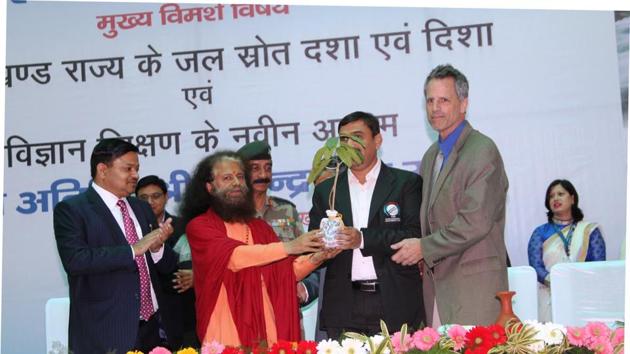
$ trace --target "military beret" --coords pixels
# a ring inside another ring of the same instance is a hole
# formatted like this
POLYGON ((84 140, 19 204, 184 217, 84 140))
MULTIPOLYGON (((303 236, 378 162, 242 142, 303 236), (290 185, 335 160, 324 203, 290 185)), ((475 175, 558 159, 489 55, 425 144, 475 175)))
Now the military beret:
POLYGON ((269 145, 266 141, 255 141, 245 145, 236 152, 246 160, 271 160, 270 149, 271 149, 269 145))

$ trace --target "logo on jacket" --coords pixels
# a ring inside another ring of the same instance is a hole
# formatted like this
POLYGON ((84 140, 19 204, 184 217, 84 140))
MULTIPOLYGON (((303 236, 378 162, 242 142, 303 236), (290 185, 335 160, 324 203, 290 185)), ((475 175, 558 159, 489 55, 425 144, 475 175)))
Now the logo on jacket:
POLYGON ((389 202, 384 205, 384 206, 383 210, 386 217, 385 218, 385 222, 400 222, 400 219, 401 220, 399 216, 400 212, 400 208, 397 202, 389 202))

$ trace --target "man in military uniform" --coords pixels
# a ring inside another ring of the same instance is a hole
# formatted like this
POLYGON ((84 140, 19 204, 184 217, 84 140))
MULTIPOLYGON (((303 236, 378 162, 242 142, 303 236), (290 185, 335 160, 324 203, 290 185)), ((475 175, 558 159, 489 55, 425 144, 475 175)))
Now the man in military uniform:
MULTIPOLYGON (((255 141, 241 147, 238 152, 248 163, 251 173, 250 177, 257 214, 257 217, 264 219, 274 230, 281 241, 285 242, 294 239, 304 233, 303 226, 295 205, 290 201, 280 198, 266 195, 271 182, 272 174, 272 162, 269 143, 262 141, 255 141)), ((305 305, 317 298, 319 287, 319 272, 317 270, 297 284, 297 294, 301 305, 305 305)))

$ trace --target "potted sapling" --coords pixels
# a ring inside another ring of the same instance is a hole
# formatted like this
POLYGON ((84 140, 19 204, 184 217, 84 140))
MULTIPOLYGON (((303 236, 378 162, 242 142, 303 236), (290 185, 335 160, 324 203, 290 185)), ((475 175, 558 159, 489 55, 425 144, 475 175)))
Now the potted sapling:
POLYGON ((359 148, 355 147, 348 142, 352 141, 364 148, 366 144, 358 137, 340 133, 339 137, 334 137, 330 138, 325 142, 324 146, 317 151, 313 159, 312 167, 307 180, 309 184, 315 182, 326 170, 333 174, 330 178, 334 178, 333 184, 329 196, 329 203, 330 209, 326 211, 326 217, 322 218, 320 224, 320 232, 322 233, 324 242, 327 248, 332 248, 336 247, 336 234, 338 229, 344 225, 341 213, 335 210, 335 202, 336 190, 338 179, 342 165, 345 165, 348 169, 355 165, 363 162, 364 157, 359 148))

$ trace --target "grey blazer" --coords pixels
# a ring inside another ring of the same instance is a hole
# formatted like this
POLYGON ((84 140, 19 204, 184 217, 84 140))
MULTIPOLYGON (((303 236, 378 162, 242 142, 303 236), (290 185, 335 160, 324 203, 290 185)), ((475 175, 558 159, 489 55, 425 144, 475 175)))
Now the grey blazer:
POLYGON ((466 325, 487 325, 494 322, 500 309, 499 302, 495 297, 496 292, 508 289, 505 242, 504 241, 505 207, 508 182, 501 156, 493 140, 473 129, 466 120, 465 126, 433 187, 431 183, 434 163, 439 150, 437 142, 430 147, 422 158, 421 175, 424 180, 420 215, 422 234, 421 242, 424 260, 424 302, 428 320, 432 321, 435 298, 442 324, 455 323, 466 325))

